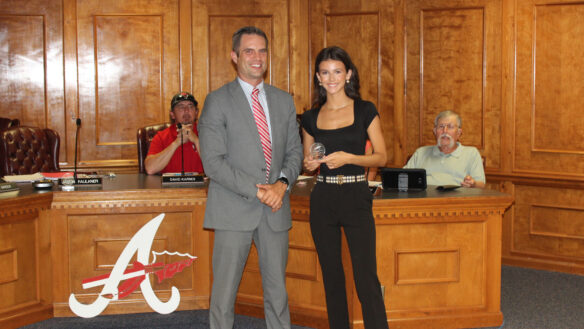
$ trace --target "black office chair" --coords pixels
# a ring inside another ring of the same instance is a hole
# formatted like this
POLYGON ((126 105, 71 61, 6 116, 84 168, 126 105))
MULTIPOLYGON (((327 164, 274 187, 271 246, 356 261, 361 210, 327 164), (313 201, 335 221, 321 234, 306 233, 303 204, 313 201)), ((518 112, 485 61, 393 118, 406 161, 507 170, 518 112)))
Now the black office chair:
POLYGON ((137 130, 137 143, 138 161, 138 165, 139 173, 146 173, 145 166, 144 162, 149 150, 150 144, 155 135, 160 131, 165 129, 172 125, 171 123, 161 123, 158 124, 142 127, 137 130))
POLYGON ((60 138, 57 132, 51 129, 34 127, 18 126, 9 128, 0 132, 0 174, 3 176, 8 175, 31 174, 38 172, 56 172, 60 171, 59 164, 59 158, 60 138))

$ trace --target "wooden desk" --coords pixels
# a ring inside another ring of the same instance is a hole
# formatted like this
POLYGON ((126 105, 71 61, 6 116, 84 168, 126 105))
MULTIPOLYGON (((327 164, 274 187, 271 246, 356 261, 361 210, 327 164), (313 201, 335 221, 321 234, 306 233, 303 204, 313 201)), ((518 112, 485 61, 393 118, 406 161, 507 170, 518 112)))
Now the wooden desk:
MULTIPOLYGON (((464 328, 502 325, 503 317, 500 308, 501 224, 503 211, 513 202, 510 196, 491 190, 461 188, 453 191, 440 192, 430 186, 426 191, 405 193, 395 192, 385 192, 374 200, 373 207, 376 224, 377 255, 379 279, 384 290, 384 297, 391 328, 464 328)), ((290 233, 290 246, 287 285, 293 322, 319 328, 328 328, 324 292, 320 270, 309 227, 309 192, 312 184, 300 188, 296 187, 291 199, 293 220, 293 227, 290 233)), ((263 317, 260 281, 255 250, 252 250, 239 291, 237 309, 241 312, 263 317)), ((343 247, 343 262, 345 268, 351 321, 354 328, 363 328, 360 306, 354 286, 348 250, 344 240, 343 247)))
MULTIPOLYGON (((82 279, 110 273, 118 257, 133 235, 146 223, 161 213, 165 213, 165 217, 157 232, 151 250, 187 253, 198 257, 193 264, 171 278, 159 283, 150 275, 152 287, 161 300, 167 300, 170 295, 170 287, 175 286, 180 290, 181 298, 179 310, 209 308, 211 272, 211 256, 210 231, 202 230, 207 188, 182 186, 162 187, 158 176, 136 175, 118 175, 115 179, 103 178, 103 188, 96 190, 78 190, 74 192, 55 192, 51 208, 51 228, 53 244, 52 252, 53 268, 53 303, 55 316, 74 316, 68 305, 69 294, 74 293, 81 303, 92 303, 100 292, 102 287, 82 290, 82 279)), ((134 293, 120 301, 110 303, 102 314, 113 314, 143 312, 152 312, 138 288, 134 293)), ((184 257, 167 255, 156 259, 167 264, 185 259, 184 257)))
MULTIPOLYGON (((97 297, 101 288, 81 289, 81 280, 109 273, 123 248, 141 226, 161 212, 167 215, 157 232, 152 249, 185 252, 198 257, 194 264, 172 278, 159 283, 152 281, 152 285, 159 299, 166 300, 171 285, 180 289, 181 297, 180 310, 208 308, 211 283, 212 232, 202 229, 206 192, 204 187, 162 188, 159 177, 129 174, 104 179, 102 188, 95 190, 88 188, 70 192, 55 191, 39 194, 26 185, 17 198, 0 199, 0 296, 0 323, 1 327, 16 327, 54 316, 73 316, 66 301, 73 292, 81 302, 92 303, 97 297)), ((377 226, 378 268, 391 327, 429 328, 497 326, 501 324, 500 289, 501 215, 512 200, 510 196, 494 191, 465 188, 443 194, 429 189, 419 193, 387 193, 374 199, 374 213, 377 226)), ((303 187, 295 186, 291 200, 292 206, 293 228, 290 232, 290 250, 287 279, 291 313, 294 323, 321 328, 327 327, 324 293, 320 271, 309 228, 309 184, 303 187)), ((263 316, 261 283, 256 251, 252 248, 238 295, 236 310, 240 313, 263 316)), ((114 314, 152 311, 138 291, 120 301, 110 303, 102 314, 114 314)), ((345 246, 344 255, 353 328, 362 328, 360 307, 353 284, 348 253, 345 246)), ((164 263, 178 261, 172 256, 165 256, 164 263)))
MULTIPOLYGON (((198 257, 193 264, 171 278, 159 283, 150 275, 152 286, 157 296, 163 301, 168 299, 171 285, 177 287, 182 295, 179 310, 209 308, 211 273, 211 232, 202 228, 206 195, 206 187, 162 187, 158 176, 128 174, 120 175, 113 179, 104 178, 102 187, 81 187, 71 192, 64 192, 55 187, 48 193, 35 192, 29 184, 22 184, 19 197, 0 200, 0 296, 0 327, 16 327, 55 316, 74 316, 68 305, 69 294, 74 293, 80 302, 91 303, 96 299, 102 287, 82 290, 82 280, 104 274, 109 274, 122 250, 142 225, 161 213, 167 214, 158 230, 151 250, 187 253, 198 257)), ((151 312, 138 288, 134 293, 120 301, 110 303, 102 314, 151 312)), ((165 256, 156 260, 166 264, 185 259, 177 256, 165 256)))

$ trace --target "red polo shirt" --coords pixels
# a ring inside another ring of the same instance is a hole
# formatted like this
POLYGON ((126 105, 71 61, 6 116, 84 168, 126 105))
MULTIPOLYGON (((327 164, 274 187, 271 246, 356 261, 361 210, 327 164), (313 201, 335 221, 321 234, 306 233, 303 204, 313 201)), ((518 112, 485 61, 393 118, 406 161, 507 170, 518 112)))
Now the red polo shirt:
MULTIPOLYGON (((162 151, 172 143, 177 137, 177 131, 176 124, 172 124, 171 126, 164 130, 157 133, 151 143, 148 151, 148 155, 152 154, 156 154, 162 151)), ((193 172, 202 173, 204 172, 202 162, 198 151, 192 142, 189 141, 182 145, 183 149, 184 163, 184 172, 193 172)), ((182 169, 181 158, 181 145, 176 150, 168 164, 160 173, 172 172, 176 172, 180 173, 182 169)), ((198 132, 195 125, 193 128, 194 133, 198 136, 198 132)))

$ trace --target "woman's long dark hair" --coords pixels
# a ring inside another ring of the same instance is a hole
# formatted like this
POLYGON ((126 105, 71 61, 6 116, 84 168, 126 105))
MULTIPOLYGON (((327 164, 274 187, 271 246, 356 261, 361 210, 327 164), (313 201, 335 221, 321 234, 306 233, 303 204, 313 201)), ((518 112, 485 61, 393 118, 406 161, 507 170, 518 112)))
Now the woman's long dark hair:
POLYGON ((314 77, 313 78, 315 91, 313 107, 321 107, 326 102, 327 98, 326 89, 319 85, 318 75, 320 63, 327 60, 337 60, 343 63, 347 72, 351 69, 352 73, 349 82, 344 84, 344 89, 347 96, 355 100, 361 98, 359 91, 360 87, 358 71, 356 67, 351 60, 349 54, 341 48, 336 46, 333 46, 322 49, 318 54, 315 61, 314 77))

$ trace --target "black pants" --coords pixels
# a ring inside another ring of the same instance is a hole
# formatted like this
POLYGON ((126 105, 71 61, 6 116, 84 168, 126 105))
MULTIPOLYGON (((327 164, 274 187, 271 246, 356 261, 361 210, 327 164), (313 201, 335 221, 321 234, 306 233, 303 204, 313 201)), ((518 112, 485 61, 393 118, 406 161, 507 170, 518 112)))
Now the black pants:
POLYGON ((357 294, 361 303, 365 328, 369 329, 388 328, 385 307, 377 274, 375 225, 372 213, 372 196, 366 182, 339 185, 322 183, 317 183, 311 194, 310 205, 310 224, 323 275, 329 323, 330 329, 340 329, 349 328, 349 321, 345 280, 341 255, 341 227, 343 227, 350 252, 357 294))

